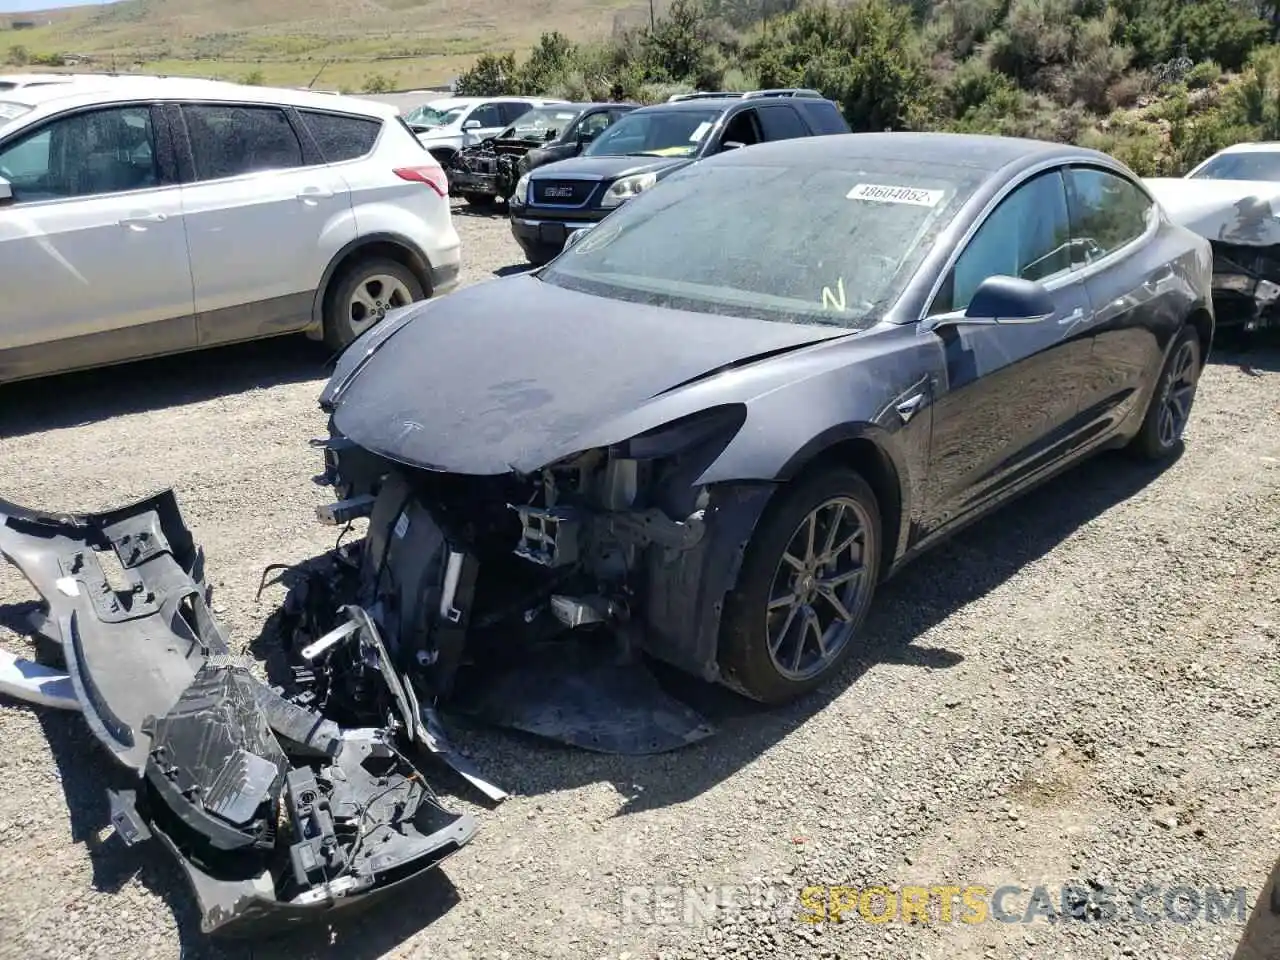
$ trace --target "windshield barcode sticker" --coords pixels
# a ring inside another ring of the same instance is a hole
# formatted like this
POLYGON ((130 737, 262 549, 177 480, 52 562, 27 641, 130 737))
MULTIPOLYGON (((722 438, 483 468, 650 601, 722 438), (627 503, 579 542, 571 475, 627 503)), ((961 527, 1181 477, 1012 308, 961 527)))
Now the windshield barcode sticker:
POLYGON ((859 183, 846 195, 846 199, 891 203, 899 203, 930 207, 935 207, 943 199, 944 190, 931 190, 898 186, 859 183))

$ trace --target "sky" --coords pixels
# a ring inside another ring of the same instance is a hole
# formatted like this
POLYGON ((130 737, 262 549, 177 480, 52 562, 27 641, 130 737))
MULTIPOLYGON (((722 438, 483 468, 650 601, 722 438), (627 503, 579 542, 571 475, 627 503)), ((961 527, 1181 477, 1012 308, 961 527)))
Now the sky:
MULTIPOLYGON (((100 5, 105 0, 0 0, 0 13, 27 12, 39 9, 51 9, 57 7, 66 7, 92 5, 100 5)), ((106 2, 114 2, 114 0, 106 0, 106 2)))

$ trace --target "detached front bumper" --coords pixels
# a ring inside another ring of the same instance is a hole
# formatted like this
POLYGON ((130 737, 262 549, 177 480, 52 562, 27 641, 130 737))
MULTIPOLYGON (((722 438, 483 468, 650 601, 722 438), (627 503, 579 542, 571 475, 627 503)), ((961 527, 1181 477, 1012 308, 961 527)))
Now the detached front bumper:
POLYGON ((499 178, 496 174, 479 173, 451 168, 448 172, 451 196, 487 196, 499 199, 505 199, 499 183, 499 178))

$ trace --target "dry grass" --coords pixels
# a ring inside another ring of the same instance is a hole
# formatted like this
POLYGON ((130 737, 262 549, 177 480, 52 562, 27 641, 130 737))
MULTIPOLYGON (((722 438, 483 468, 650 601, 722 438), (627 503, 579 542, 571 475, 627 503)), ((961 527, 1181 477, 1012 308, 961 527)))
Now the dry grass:
POLYGON ((241 79, 258 73, 262 82, 294 85, 307 83, 324 67, 316 87, 359 90, 375 75, 395 89, 438 84, 453 77, 483 51, 525 50, 546 30, 558 30, 577 40, 605 36, 620 24, 647 21, 648 0, 341 0, 125 0, 106 6, 53 11, 28 17, 41 25, 21 31, 8 30, 8 18, 0 16, 0 61, 18 44, 35 56, 68 55, 88 58, 88 67, 241 79))

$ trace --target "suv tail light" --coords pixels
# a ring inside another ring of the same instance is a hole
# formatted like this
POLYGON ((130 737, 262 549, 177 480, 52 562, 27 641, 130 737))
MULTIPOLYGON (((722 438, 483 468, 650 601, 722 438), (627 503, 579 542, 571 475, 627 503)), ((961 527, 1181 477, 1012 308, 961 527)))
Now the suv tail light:
POLYGON ((448 181, 442 168, 437 165, 394 168, 393 172, 400 178, 407 181, 421 183, 428 186, 444 199, 448 197, 448 181))

